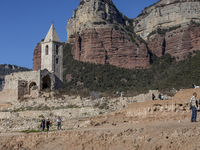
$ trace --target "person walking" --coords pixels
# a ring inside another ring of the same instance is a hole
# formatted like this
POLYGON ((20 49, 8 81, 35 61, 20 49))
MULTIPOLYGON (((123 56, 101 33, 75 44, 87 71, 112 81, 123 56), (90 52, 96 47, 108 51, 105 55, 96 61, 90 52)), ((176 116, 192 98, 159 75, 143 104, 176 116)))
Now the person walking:
POLYGON ((197 110, 198 104, 196 99, 197 95, 197 94, 198 93, 194 92, 190 102, 192 110, 191 122, 198 122, 196 120, 197 114, 197 110))
POLYGON ((44 132, 45 126, 45 118, 43 116, 43 119, 41 121, 42 132, 44 132))
POLYGON ((47 133, 49 131, 50 123, 49 119, 47 119, 46 123, 47 129, 47 133))
POLYGON ((62 117, 58 116, 57 121, 58 124, 57 129, 61 131, 61 118, 62 117))

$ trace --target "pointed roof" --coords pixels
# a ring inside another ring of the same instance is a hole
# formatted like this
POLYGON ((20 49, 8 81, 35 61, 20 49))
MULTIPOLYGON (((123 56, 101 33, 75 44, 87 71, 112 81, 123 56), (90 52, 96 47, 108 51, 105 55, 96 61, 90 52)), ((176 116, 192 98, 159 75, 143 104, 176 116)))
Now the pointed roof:
POLYGON ((60 42, 60 40, 57 33, 53 24, 52 24, 45 38, 44 42, 54 41, 55 42, 60 42))

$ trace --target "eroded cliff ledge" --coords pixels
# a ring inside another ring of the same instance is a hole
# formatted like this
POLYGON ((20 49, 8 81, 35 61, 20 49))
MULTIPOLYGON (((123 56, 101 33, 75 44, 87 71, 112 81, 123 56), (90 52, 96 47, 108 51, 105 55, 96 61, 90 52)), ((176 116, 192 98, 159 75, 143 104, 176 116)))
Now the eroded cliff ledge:
POLYGON ((158 27, 163 28, 169 28, 173 26, 179 26, 177 25, 185 26, 189 24, 191 20, 195 20, 193 21, 198 22, 200 21, 200 2, 196 0, 160 0, 160 1, 147 8, 146 7, 138 17, 134 19, 133 23, 134 29, 134 30, 138 36, 139 35, 146 40, 148 35, 154 30, 156 30, 158 27))

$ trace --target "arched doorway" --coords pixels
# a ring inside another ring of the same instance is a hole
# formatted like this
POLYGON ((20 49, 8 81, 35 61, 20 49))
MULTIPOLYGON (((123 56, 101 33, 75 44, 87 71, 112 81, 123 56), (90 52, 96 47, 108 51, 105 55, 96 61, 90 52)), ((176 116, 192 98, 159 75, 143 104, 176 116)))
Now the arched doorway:
POLYGON ((51 89, 51 80, 49 76, 48 75, 44 77, 43 76, 42 83, 42 89, 51 89))
POLYGON ((32 90, 36 90, 37 88, 37 84, 35 82, 31 82, 29 85, 29 93, 30 95, 32 90))

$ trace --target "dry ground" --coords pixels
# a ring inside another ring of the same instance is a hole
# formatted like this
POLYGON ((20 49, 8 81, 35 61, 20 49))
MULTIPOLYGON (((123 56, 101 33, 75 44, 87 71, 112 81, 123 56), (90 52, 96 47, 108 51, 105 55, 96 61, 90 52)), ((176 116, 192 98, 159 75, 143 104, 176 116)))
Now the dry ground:
POLYGON ((77 150, 90 149, 114 149, 112 150, 140 149, 200 149, 199 136, 199 123, 192 123, 162 122, 157 123, 143 124, 132 125, 134 124, 121 124, 114 126, 110 125, 106 125, 99 127, 93 127, 85 129, 80 129, 71 131, 59 132, 41 133, 37 133, 13 135, 1 135, 0 140, 1 144, 0 148, 3 149, 53 149, 77 150))
POLYGON ((152 117, 150 122, 146 117, 135 119, 131 119, 127 120, 127 118, 121 116, 116 116, 117 120, 116 122, 109 118, 105 124, 98 124, 85 128, 80 128, 66 131, 62 131, 39 133, 10 133, 0 134, 0 149, 5 150, 10 149, 15 150, 13 149, 50 150, 109 150, 144 150, 161 150, 170 149, 175 150, 179 149, 186 150, 192 149, 190 150, 200 149, 200 122, 194 123, 190 123, 190 114, 183 115, 181 120, 177 112, 175 115, 171 112, 169 112, 169 116, 173 115, 173 119, 169 119, 170 117, 161 114, 156 118, 152 117))
MULTIPOLYGON (((77 119, 69 120, 62 125, 65 125, 71 122, 77 122, 77 129, 73 129, 65 131, 58 131, 46 133, 5 133, 0 134, 0 149, 3 150, 13 149, 23 150, 27 149, 34 150, 164 150, 168 149, 175 150, 181 149, 182 150, 196 150, 200 149, 200 122, 190 123, 191 112, 189 109, 189 101, 193 91, 186 90, 177 94, 172 101, 150 101, 142 103, 134 103, 123 109, 106 115, 106 114, 100 116, 88 118, 85 122, 85 128, 80 124, 84 122, 77 119), (181 93, 185 97, 181 99, 181 93)), ((200 89, 196 90, 198 92, 200 97, 200 89)), ((197 113, 200 117, 200 112, 197 113)), ((199 116, 198 120, 200 120, 199 116)))

